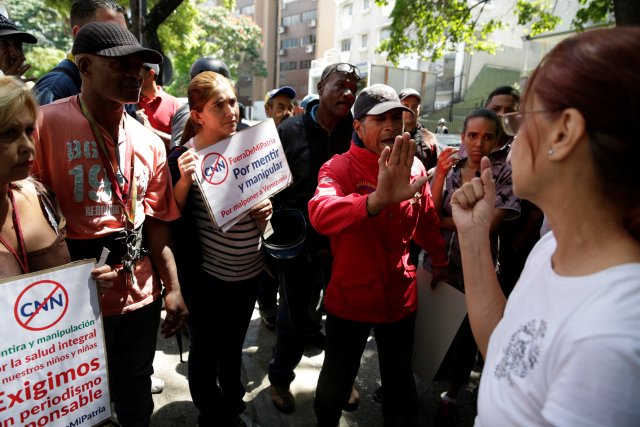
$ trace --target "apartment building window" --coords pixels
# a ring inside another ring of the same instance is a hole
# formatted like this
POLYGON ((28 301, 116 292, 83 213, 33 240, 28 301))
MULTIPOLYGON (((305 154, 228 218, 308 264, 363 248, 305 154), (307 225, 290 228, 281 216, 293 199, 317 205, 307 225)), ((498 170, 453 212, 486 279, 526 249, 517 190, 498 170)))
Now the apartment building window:
POLYGON ((361 48, 363 48, 363 49, 368 47, 368 34, 362 34, 361 37, 361 48))
POLYGON ((341 51, 343 52, 352 50, 351 49, 351 39, 342 39, 341 42, 341 51))
POLYGON ((306 11, 302 13, 302 20, 303 22, 307 22, 313 19, 316 19, 317 17, 317 10, 313 9, 315 10, 312 10, 306 11))
POLYGON ((282 62, 280 65, 280 69, 281 71, 285 71, 296 70, 297 68, 298 62, 296 61, 290 61, 286 62, 282 62))
POLYGON ((294 15, 284 16, 282 19, 282 25, 284 26, 288 26, 300 23, 301 18, 299 13, 294 15))
POLYGON ((303 60, 299 61, 299 69, 310 69, 311 67, 311 60, 303 60))
POLYGON ((300 39, 296 37, 294 38, 290 38, 281 40, 280 47, 282 49, 292 48, 300 46, 299 45, 300 39))
POLYGON ((352 16, 353 14, 353 4, 351 3, 349 3, 342 6, 341 11, 341 15, 343 18, 347 18, 352 16))
POLYGON ((389 27, 384 27, 386 28, 382 28, 379 33, 379 41, 382 41, 390 38, 390 35, 391 31, 389 27))
POLYGON ((307 45, 314 44, 316 41, 316 36, 314 35, 306 35, 301 38, 301 46, 305 46, 307 45))
POLYGON ((254 5, 251 5, 243 7, 240 10, 240 14, 244 16, 253 16, 255 11, 254 5))
POLYGON ((365 11, 370 9, 370 0, 362 0, 362 7, 365 11))

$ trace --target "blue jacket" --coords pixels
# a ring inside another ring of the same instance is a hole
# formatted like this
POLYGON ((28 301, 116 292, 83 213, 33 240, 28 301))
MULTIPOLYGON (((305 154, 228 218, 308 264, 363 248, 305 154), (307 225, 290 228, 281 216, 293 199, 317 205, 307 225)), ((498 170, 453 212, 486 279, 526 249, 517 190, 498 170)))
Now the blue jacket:
POLYGON ((38 80, 34 88, 35 95, 40 105, 45 105, 51 103, 56 100, 75 95, 81 92, 81 78, 80 73, 76 65, 70 60, 65 58, 54 68, 38 80))

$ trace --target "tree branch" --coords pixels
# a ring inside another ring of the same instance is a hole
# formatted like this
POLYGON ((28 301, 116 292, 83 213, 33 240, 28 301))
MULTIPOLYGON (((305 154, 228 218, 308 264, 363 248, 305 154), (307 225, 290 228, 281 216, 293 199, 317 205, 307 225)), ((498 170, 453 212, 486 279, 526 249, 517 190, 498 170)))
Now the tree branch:
POLYGON ((149 12, 146 17, 145 28, 145 33, 147 27, 155 27, 156 30, 161 23, 165 21, 173 11, 182 4, 184 0, 160 0, 149 12))

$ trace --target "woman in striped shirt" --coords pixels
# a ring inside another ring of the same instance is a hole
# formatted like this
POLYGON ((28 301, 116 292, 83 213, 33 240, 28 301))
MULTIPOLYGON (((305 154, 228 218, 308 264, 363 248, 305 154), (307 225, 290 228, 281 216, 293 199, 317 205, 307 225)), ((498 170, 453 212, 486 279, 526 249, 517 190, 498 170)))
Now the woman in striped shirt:
POLYGON ((197 156, 196 152, 219 142, 235 133, 237 122, 236 110, 237 102, 232 83, 222 75, 212 72, 203 72, 196 76, 189 85, 188 96, 191 111, 182 139, 182 145, 171 152, 168 161, 174 185, 174 195, 182 213, 182 218, 173 225, 177 266, 184 297, 190 312, 188 326, 191 339, 188 372, 189 385, 193 401, 199 411, 198 423, 202 426, 232 424, 245 410, 243 399, 245 390, 240 378, 242 347, 256 299, 259 275, 263 268, 263 256, 260 250, 262 230, 271 216, 272 206, 269 200, 260 203, 226 233, 216 228, 210 218, 205 201, 194 180, 197 156))

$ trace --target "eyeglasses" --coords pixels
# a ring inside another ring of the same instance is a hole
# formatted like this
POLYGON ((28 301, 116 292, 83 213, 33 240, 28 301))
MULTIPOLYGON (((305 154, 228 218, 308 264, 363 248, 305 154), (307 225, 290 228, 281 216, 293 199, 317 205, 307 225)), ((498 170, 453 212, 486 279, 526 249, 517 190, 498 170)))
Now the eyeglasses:
POLYGON ((518 132, 520 128, 524 121, 525 114, 534 113, 541 113, 550 112, 547 110, 537 110, 533 111, 528 111, 508 113, 503 115, 499 117, 504 131, 508 136, 515 136, 518 132))
POLYGON ((345 63, 340 63, 333 66, 320 80, 323 81, 330 75, 335 72, 340 72, 354 75, 360 81, 361 77, 360 71, 358 67, 351 64, 345 63))

